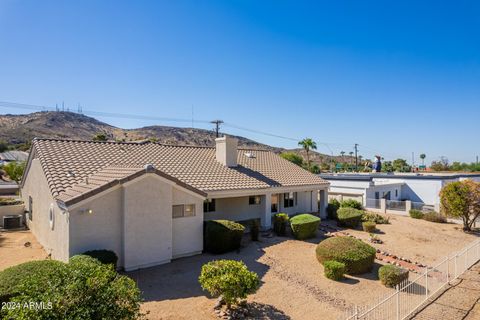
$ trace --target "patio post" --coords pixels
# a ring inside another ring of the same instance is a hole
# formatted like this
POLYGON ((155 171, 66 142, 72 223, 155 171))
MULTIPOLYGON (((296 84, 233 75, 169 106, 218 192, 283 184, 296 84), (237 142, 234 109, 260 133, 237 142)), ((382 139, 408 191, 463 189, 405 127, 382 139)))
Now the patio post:
POLYGON ((261 215, 261 229, 264 230, 269 230, 271 227, 271 200, 272 196, 271 193, 267 193, 264 197, 264 206, 263 211, 261 215))

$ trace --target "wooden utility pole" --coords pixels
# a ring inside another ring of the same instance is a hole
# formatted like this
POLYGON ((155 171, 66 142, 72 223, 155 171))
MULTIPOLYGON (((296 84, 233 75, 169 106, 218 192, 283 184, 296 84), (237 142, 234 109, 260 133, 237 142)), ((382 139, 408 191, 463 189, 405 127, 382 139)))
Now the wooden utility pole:
POLYGON ((220 120, 215 120, 210 122, 213 124, 215 124, 216 139, 217 138, 219 137, 219 133, 220 125, 224 123, 224 121, 220 120))

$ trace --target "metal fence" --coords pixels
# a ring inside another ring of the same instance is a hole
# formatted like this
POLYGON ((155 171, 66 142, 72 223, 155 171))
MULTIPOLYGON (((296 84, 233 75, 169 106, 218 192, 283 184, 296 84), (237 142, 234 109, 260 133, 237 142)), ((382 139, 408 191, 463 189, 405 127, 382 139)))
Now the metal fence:
POLYGON ((406 203, 405 201, 387 200, 386 201, 386 208, 387 210, 406 211, 406 203))
POLYGON ((374 303, 369 306, 357 307, 347 311, 342 319, 350 320, 355 319, 378 320, 397 320, 406 319, 423 304, 451 281, 456 279, 463 273, 473 265, 480 260, 480 240, 477 240, 465 248, 451 257, 447 257, 433 268, 425 268, 424 272, 420 275, 407 280, 396 286, 395 290, 392 294, 381 297, 374 303))
POLYGON ((364 207, 369 208, 380 209, 381 207, 381 200, 379 199, 375 199, 367 198, 366 201, 366 206, 364 207))

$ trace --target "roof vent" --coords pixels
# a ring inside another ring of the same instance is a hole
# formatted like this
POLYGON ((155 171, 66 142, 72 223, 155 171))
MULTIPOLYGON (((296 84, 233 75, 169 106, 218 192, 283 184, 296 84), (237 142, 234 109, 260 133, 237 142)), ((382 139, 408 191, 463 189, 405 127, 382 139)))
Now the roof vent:
POLYGON ((152 164, 146 164, 144 167, 147 172, 150 172, 155 171, 155 166, 152 164))
POLYGON ((75 174, 72 170, 68 170, 67 173, 67 177, 75 177, 75 174))
POLYGON ((244 155, 248 158, 257 158, 254 156, 256 155, 251 152, 245 152, 244 155))

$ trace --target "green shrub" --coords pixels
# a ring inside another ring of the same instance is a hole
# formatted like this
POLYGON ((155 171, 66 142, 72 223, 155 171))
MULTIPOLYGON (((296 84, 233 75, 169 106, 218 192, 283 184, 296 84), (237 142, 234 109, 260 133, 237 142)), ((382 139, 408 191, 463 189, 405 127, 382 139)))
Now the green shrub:
POLYGON ((86 255, 94 258, 100 261, 101 263, 106 264, 112 264, 116 270, 118 259, 117 255, 113 251, 102 249, 104 250, 93 250, 84 252, 83 255, 86 255))
POLYGON ((345 264, 345 273, 350 274, 359 274, 368 272, 372 269, 376 253, 376 249, 358 239, 347 237, 332 237, 324 240, 319 243, 316 249, 316 255, 319 262, 323 264, 327 261, 331 260, 343 263, 345 264))
POLYGON ((389 224, 389 218, 381 215, 377 213, 369 212, 364 212, 362 219, 362 221, 371 221, 376 223, 377 224, 389 224))
POLYGON ((15 294, 9 299, 13 303, 23 305, 33 301, 39 303, 43 302, 46 306, 45 308, 15 308, 2 311, 1 317, 9 319, 50 319, 54 320, 67 319, 137 319, 141 316, 140 309, 140 291, 133 280, 115 272, 112 265, 104 265, 94 258, 87 256, 76 256, 71 258, 68 264, 56 261, 45 260, 38 264, 41 268, 31 272, 16 284, 15 294))
POLYGON ((274 224, 274 229, 275 233, 279 236, 286 236, 286 230, 287 224, 289 220, 289 216, 285 213, 278 213, 273 216, 274 224))
POLYGON ((362 227, 363 231, 370 233, 373 233, 376 229, 376 223, 371 221, 364 221, 366 222, 362 222, 362 227))
POLYGON ((250 232, 251 240, 254 241, 258 241, 259 239, 259 234, 260 228, 259 223, 257 219, 252 219, 254 220, 251 220, 250 228, 250 232))
POLYGON ((446 217, 436 212, 432 211, 429 211, 424 213, 423 218, 424 220, 437 223, 446 223, 447 221, 446 217))
POLYGON ((415 219, 422 219, 424 216, 423 212, 419 210, 413 209, 412 208, 409 212, 410 217, 414 218, 415 219))
POLYGON ((324 268, 324 272, 325 276, 329 279, 338 281, 339 280, 343 279, 345 272, 346 267, 344 263, 339 262, 335 261, 325 261, 323 264, 324 268))
POLYGON ((347 208, 342 208, 338 209, 337 213, 338 225, 343 227, 356 228, 357 228, 360 222, 362 221, 363 211, 357 209, 346 207, 347 208))
POLYGON ((295 238, 301 240, 311 238, 316 236, 316 232, 320 223, 320 218, 310 214, 301 214, 291 218, 290 220, 292 232, 295 238))
POLYGON ((248 294, 255 293, 259 285, 259 279, 257 274, 248 270, 247 266, 242 261, 226 260, 215 260, 217 261, 212 261, 202 266, 199 282, 202 288, 210 293, 214 297, 222 297, 228 307, 238 303, 240 299, 245 299, 248 294))
POLYGON ((340 207, 343 208, 353 208, 358 210, 362 210, 363 209, 363 205, 359 201, 352 199, 349 199, 345 200, 340 203, 340 207))
POLYGON ((378 275, 381 282, 383 284, 388 287, 394 287, 399 284, 403 281, 407 279, 408 279, 408 271, 402 268, 392 265, 387 264, 379 268, 378 275))
POLYGON ((59 274, 63 273, 63 269, 66 269, 66 265, 61 262, 53 260, 42 260, 38 261, 31 261, 10 267, 0 272, 0 302, 5 302, 20 293, 19 286, 22 280, 33 275, 37 277, 43 276, 47 277, 43 280, 48 282, 48 275, 51 273, 59 274))
POLYGON ((23 204, 23 201, 8 197, 9 198, 0 198, 0 206, 4 206, 15 205, 23 204))
POLYGON ((238 223, 232 221, 226 220, 214 220, 210 221, 205 221, 205 235, 204 239, 205 243, 205 250, 209 252, 218 254, 223 253, 234 250, 240 248, 241 241, 245 228, 245 227, 238 223))
POLYGON ((340 207, 340 203, 337 199, 333 198, 335 199, 330 200, 328 205, 327 208, 327 214, 329 219, 337 220, 337 211, 340 207))

